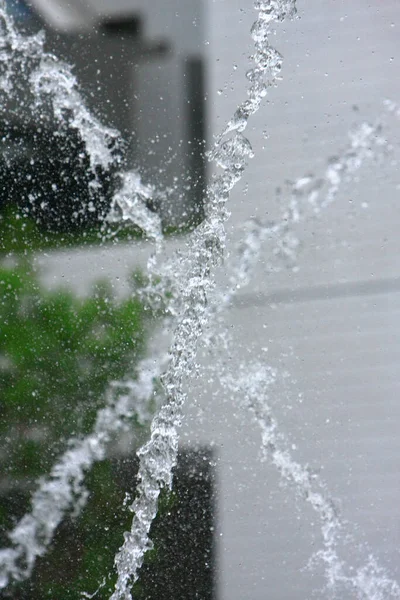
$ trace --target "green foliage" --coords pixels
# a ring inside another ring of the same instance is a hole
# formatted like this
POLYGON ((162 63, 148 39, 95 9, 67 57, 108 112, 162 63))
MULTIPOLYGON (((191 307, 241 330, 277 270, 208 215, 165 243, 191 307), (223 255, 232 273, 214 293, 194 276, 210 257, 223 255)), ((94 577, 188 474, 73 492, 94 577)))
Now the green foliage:
MULTIPOLYGON (((19 254, 45 249, 73 248, 78 246, 109 245, 143 239, 143 232, 136 226, 130 223, 112 224, 105 221, 96 226, 88 226, 84 229, 71 230, 56 232, 38 226, 37 222, 30 213, 15 206, 7 206, 0 210, 0 255, 11 252, 19 254)), ((195 227, 190 224, 179 226, 165 226, 162 233, 167 237, 177 236, 186 234, 195 227)))
POLYGON ((142 353, 144 344, 144 308, 137 299, 131 298, 119 304, 115 302, 107 285, 99 285, 88 299, 78 299, 70 291, 44 292, 38 284, 35 276, 26 266, 13 269, 0 269, 0 445, 7 456, 7 467, 4 471, 9 475, 39 475, 50 466, 55 453, 66 438, 87 431, 92 425, 96 411, 104 401, 104 393, 109 381, 123 377, 142 353))
MULTIPOLYGON (((69 290, 47 291, 42 288, 28 262, 12 268, 0 267, 0 532, 0 545, 9 545, 5 533, 29 508, 30 493, 35 487, 37 478, 46 474, 65 446, 69 437, 84 434, 91 429, 98 408, 104 404, 105 392, 110 381, 120 379, 133 370, 144 351, 149 310, 134 296, 121 302, 116 302, 107 283, 98 284, 88 298, 78 298, 69 290)), ((33 579, 12 589, 10 597, 36 600, 40 598, 81 598, 79 590, 95 589, 105 573, 113 570, 113 556, 121 544, 123 531, 129 528, 130 513, 121 511, 126 480, 117 488, 107 460, 97 465, 88 477, 90 500, 82 515, 75 521, 69 519, 60 527, 49 555, 39 561, 33 579)), ((140 277, 134 279, 136 287, 140 277)))
POLYGON ((116 237, 116 226, 103 222, 101 227, 88 226, 84 229, 56 232, 39 227, 36 221, 29 212, 25 212, 16 206, 8 206, 0 211, 0 254, 9 252, 20 253, 30 253, 35 250, 46 249, 55 249, 69 247, 104 244, 113 244, 123 241, 129 241, 142 238, 142 231, 132 225, 119 229, 116 237))

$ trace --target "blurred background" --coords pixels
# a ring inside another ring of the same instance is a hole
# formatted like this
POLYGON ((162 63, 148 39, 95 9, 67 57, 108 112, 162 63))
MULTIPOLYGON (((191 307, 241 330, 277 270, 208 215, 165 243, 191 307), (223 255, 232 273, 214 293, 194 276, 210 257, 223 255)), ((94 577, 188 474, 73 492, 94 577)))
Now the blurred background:
MULTIPOLYGON (((398 72, 400 9, 397 1, 298 0, 299 19, 279 27, 272 43, 284 56, 283 80, 271 92, 246 131, 256 155, 231 198, 227 253, 233 256, 250 223, 277 221, 289 203, 293 182, 304 176, 321 177, 349 145, 349 133, 363 123, 383 122, 382 137, 392 147, 371 159, 343 183, 334 203, 296 228, 295 257, 277 268, 268 247, 258 260, 251 284, 237 295, 224 318, 235 348, 222 358, 235 373, 256 363, 274 366, 278 374, 271 396, 272 407, 296 459, 322 476, 354 540, 341 548, 344 562, 358 567, 371 552, 391 576, 399 579, 399 404, 400 308, 399 235, 399 123, 383 109, 384 99, 400 100, 398 72)), ((251 66, 250 28, 256 17, 251 0, 128 0, 72 2, 37 0, 6 3, 19 28, 29 33, 44 29, 47 48, 72 64, 88 106, 102 122, 118 129, 124 139, 123 168, 136 170, 160 192, 150 209, 160 213, 168 239, 166 252, 186 249, 185 233, 202 220, 204 191, 211 174, 204 153, 246 95, 246 73, 251 66)), ((174 597, 291 600, 326 597, 322 567, 305 568, 311 556, 322 547, 321 528, 309 506, 302 503, 268 463, 260 462, 260 432, 240 401, 236 401, 209 368, 215 360, 203 352, 199 376, 188 383, 188 404, 183 428, 179 499, 165 498, 166 514, 175 503, 176 520, 160 528, 156 565, 136 592, 144 598, 161 597, 167 588, 174 597), (174 566, 183 564, 192 577, 181 577, 174 566)), ((31 248, 28 272, 39 281, 42 296, 68 285, 70 297, 104 303, 104 293, 92 292, 95 280, 108 278, 116 314, 105 324, 116 332, 137 331, 135 349, 123 338, 115 340, 114 363, 105 364, 101 346, 86 340, 67 341, 90 356, 100 355, 92 371, 103 373, 104 382, 128 370, 121 357, 136 361, 144 354, 158 318, 139 306, 133 324, 122 310, 128 301, 132 271, 144 269, 152 247, 136 231, 114 244, 94 245, 98 223, 118 182, 112 171, 104 174, 95 212, 75 220, 71 197, 83 198, 88 185, 82 173, 51 198, 46 172, 65 181, 62 164, 83 149, 71 130, 48 151, 56 125, 49 120, 39 128, 22 106, 11 106, 3 127, 3 268, 31 248), (30 194, 44 194, 51 207, 37 213, 27 239, 19 224, 30 194), (32 169, 32 154, 41 159, 32 169)), ((36 476, 48 469, 52 457, 44 453, 40 430, 21 461, 21 446, 16 445, 13 471, 1 483, 8 528, 24 510, 36 476), (17 488, 19 501, 9 494, 17 488)), ((61 597, 80 598, 80 591, 96 589, 95 582, 112 566, 113 546, 89 582, 79 573, 99 551, 97 538, 73 573, 78 585, 65 596, 66 582, 54 584, 58 552, 34 584, 11 598, 61 597)), ((38 402, 17 419, 17 408, 3 411, 2 426, 5 438, 13 439, 15 429, 25 436, 38 402)), ((133 464, 134 443, 130 441, 128 459, 117 452, 113 460, 122 463, 92 479, 105 487, 133 464)), ((10 406, 19 406, 21 395, 37 391, 37 380, 18 384, 4 377, 10 406)), ((59 452, 61 438, 75 432, 76 425, 62 433, 53 429, 50 399, 42 421, 54 438, 53 456, 59 452)), ((28 343, 16 324, 12 344, 1 352, 16 361, 28 343)), ((99 507, 86 515, 88 533, 104 518, 104 490, 98 490, 99 507)), ((83 315, 63 301, 65 322, 72 309, 78 330, 83 315)), ((217 274, 222 289, 230 286, 225 265, 217 274)), ((79 394, 88 394, 82 378, 77 390, 69 392, 79 404, 79 394)), ((75 534, 64 531, 58 547, 65 548, 75 534)), ((22 373, 35 371, 27 357, 20 367, 22 373)), ((40 397, 55 396, 45 381, 40 397)), ((80 417, 81 432, 94 416, 80 417)), ((90 393, 101 399, 103 382, 90 393)), ((123 531, 129 518, 125 515, 117 525, 123 531)), ((63 396, 58 406, 75 404, 63 396)), ((21 290, 21 277, 9 284, 21 290)), ((10 442, 2 458, 10 460, 10 442)), ((18 305, 6 309, 18 313, 18 305)))

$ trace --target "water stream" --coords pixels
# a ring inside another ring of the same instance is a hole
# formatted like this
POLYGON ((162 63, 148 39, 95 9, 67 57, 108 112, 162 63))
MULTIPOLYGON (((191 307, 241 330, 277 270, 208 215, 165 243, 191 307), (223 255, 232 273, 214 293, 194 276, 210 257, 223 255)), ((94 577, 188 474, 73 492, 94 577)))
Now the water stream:
MULTIPOLYGON (((258 15, 251 32, 255 47, 253 69, 246 74, 249 82, 248 94, 215 142, 208 156, 219 169, 207 188, 206 216, 202 224, 187 236, 185 253, 178 254, 168 261, 161 261, 163 242, 159 218, 146 208, 146 202, 155 192, 155 187, 143 184, 138 173, 122 173, 123 186, 114 197, 108 220, 131 220, 142 228, 155 247, 148 264, 150 301, 166 304, 168 314, 164 329, 174 330, 168 354, 155 354, 139 364, 136 380, 110 383, 104 407, 100 410, 92 433, 85 438, 71 440, 68 448, 33 495, 31 509, 9 534, 11 547, 0 551, 0 589, 12 582, 29 577, 37 559, 45 553, 59 524, 68 512, 81 510, 87 499, 84 477, 95 462, 104 459, 111 436, 128 428, 133 413, 150 426, 149 440, 139 450, 139 481, 136 497, 130 508, 133 514, 132 524, 115 559, 118 580, 110 600, 131 600, 131 585, 136 581, 145 553, 152 546, 148 531, 157 513, 159 491, 172 485, 184 405, 187 401, 186 383, 195 369, 199 340, 214 351, 219 375, 233 397, 245 405, 260 428, 263 457, 273 463, 283 480, 287 481, 300 499, 309 503, 320 518, 322 547, 312 559, 324 562, 328 593, 335 595, 349 589, 356 599, 379 600, 400 597, 400 589, 369 553, 355 570, 340 558, 340 546, 345 543, 344 526, 324 483, 290 455, 290 445, 281 433, 269 402, 269 391, 277 376, 277 370, 264 364, 243 365, 239 374, 228 373, 218 355, 230 348, 231 340, 223 326, 223 317, 235 294, 250 282, 254 266, 261 252, 269 254, 271 270, 296 265, 298 244, 296 228, 306 219, 315 218, 336 199, 340 185, 350 180, 365 162, 387 151, 387 143, 382 133, 383 117, 371 126, 365 122, 351 133, 348 147, 326 169, 320 177, 305 176, 295 181, 279 221, 264 223, 252 220, 234 258, 230 260, 230 288, 223 292, 215 280, 215 269, 223 262, 225 246, 225 224, 229 216, 227 205, 231 191, 241 178, 253 153, 250 142, 244 135, 249 119, 259 108, 270 87, 279 82, 283 58, 269 42, 279 22, 296 16, 295 0, 256 0, 254 5, 258 15), (161 381, 161 390, 157 389, 157 412, 153 419, 147 408, 149 399, 154 397, 156 380, 161 381)), ((79 130, 85 143, 93 173, 92 187, 96 189, 98 169, 120 164, 119 133, 101 125, 85 106, 69 66, 43 51, 43 36, 26 37, 18 33, 0 3, 1 42, 1 84, 3 98, 8 100, 18 94, 14 81, 18 69, 28 73, 34 111, 49 105, 54 118, 61 123, 67 118, 73 127, 79 130)), ((394 103, 387 103, 386 108, 397 116, 398 109, 394 103)))

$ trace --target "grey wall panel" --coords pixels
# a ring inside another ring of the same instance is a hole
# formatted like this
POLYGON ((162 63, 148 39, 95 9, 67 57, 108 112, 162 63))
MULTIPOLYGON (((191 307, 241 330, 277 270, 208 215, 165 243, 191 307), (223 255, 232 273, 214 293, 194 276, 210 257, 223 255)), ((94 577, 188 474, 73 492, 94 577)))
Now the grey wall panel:
MULTIPOLYGON (((234 374, 247 359, 248 369, 257 360, 273 366, 278 369, 278 382, 270 391, 270 403, 295 459, 319 473, 349 526, 347 531, 361 544, 367 543, 381 562, 398 576, 400 521, 398 506, 400 487, 398 472, 400 410, 398 403, 400 384, 398 365, 400 357, 400 293, 286 303, 282 302, 272 309, 268 304, 252 306, 250 297, 246 305, 230 311, 226 324, 233 337, 233 353, 226 359, 234 374)), ((251 598, 294 599, 311 597, 312 590, 322 584, 317 571, 302 571, 311 555, 322 544, 317 517, 303 501, 296 501, 291 486, 282 486, 273 468, 259 460, 260 434, 247 411, 240 407, 240 400, 216 384, 204 387, 205 376, 201 382, 190 386, 190 406, 184 438, 188 444, 196 440, 214 442, 220 457, 220 524, 221 598, 240 598, 251 592, 251 598)), ((342 558, 354 559, 346 548, 342 548, 342 558)))

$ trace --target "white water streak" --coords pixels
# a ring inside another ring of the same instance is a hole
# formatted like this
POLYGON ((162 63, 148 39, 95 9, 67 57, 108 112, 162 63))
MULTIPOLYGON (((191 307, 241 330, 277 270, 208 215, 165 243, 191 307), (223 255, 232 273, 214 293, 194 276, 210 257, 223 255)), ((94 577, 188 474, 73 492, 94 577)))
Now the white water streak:
MULTIPOLYGON (((334 595, 348 589, 358 600, 380 600, 400 598, 400 588, 397 582, 391 579, 370 553, 364 565, 357 568, 341 560, 337 547, 339 542, 343 542, 343 524, 325 485, 318 477, 292 458, 289 445, 280 431, 269 404, 269 389, 276 379, 276 373, 272 368, 261 365, 247 365, 242 368, 242 375, 236 380, 231 374, 223 375, 219 364, 218 376, 234 397, 239 395, 243 404, 252 412, 261 431, 264 457, 272 462, 284 480, 294 485, 297 494, 311 505, 320 518, 324 548, 315 554, 309 564, 321 560, 324 564, 328 591, 334 595)), ((364 123, 350 134, 350 144, 342 154, 329 164, 322 178, 307 176, 300 178, 293 183, 291 196, 287 208, 278 222, 263 224, 252 219, 246 226, 249 231, 238 248, 235 264, 231 268, 230 287, 215 303, 215 317, 227 308, 238 291, 249 283, 264 243, 272 240, 275 256, 281 255, 281 235, 291 233, 297 224, 328 207, 337 196, 341 184, 350 180, 367 159, 375 158, 387 149, 387 144, 381 135, 381 125, 379 119, 373 127, 364 123)), ((218 336, 210 328, 205 340, 207 348, 218 352, 216 345, 218 336)), ((223 332, 218 341, 230 355, 234 350, 230 337, 223 332)), ((297 256, 290 255, 291 261, 296 260, 297 256)))
POLYGON ((116 557, 118 578, 112 600, 131 600, 130 587, 136 579, 146 551, 151 545, 149 531, 156 514, 160 489, 172 483, 172 470, 176 463, 178 444, 177 430, 181 423, 183 405, 186 398, 182 383, 193 368, 198 341, 208 320, 207 298, 214 285, 212 271, 222 258, 225 240, 224 224, 228 216, 225 206, 231 190, 240 179, 252 152, 250 144, 242 134, 249 118, 259 108, 262 98, 267 92, 267 87, 275 83, 280 69, 277 65, 276 54, 269 43, 268 38, 272 31, 271 25, 295 14, 295 0, 269 0, 265 2, 257 1, 258 18, 252 30, 255 43, 255 67, 249 92, 249 99, 239 107, 240 119, 236 114, 224 133, 218 140, 211 156, 224 172, 215 178, 207 190, 207 218, 189 238, 190 248, 189 256, 185 259, 186 278, 180 282, 184 305, 182 312, 178 317, 171 349, 169 367, 162 379, 167 401, 153 421, 150 441, 139 451, 139 484, 136 499, 130 508, 134 513, 131 531, 125 534, 125 541, 116 557))
POLYGON ((43 32, 33 35, 24 35, 18 32, 12 18, 7 12, 4 0, 0 0, 0 77, 1 91, 10 98, 20 90, 14 90, 13 81, 16 76, 21 82, 21 74, 29 82, 34 101, 31 110, 42 109, 49 100, 55 118, 60 124, 64 124, 67 118, 71 127, 76 128, 80 133, 85 144, 89 157, 92 171, 96 176, 99 166, 105 170, 114 163, 119 156, 120 134, 115 130, 103 125, 90 113, 79 91, 77 81, 72 72, 72 67, 60 60, 50 52, 45 51, 44 46, 45 37, 43 32))
MULTIPOLYGON (((45 36, 43 32, 33 35, 25 35, 18 32, 11 16, 7 13, 4 0, 0 0, 0 90, 10 98, 15 98, 21 105, 20 90, 14 90, 13 81, 16 76, 21 82, 21 73, 29 85, 29 89, 33 97, 33 105, 24 108, 34 112, 44 111, 48 106, 55 121, 78 131, 85 145, 94 179, 90 183, 91 188, 95 188, 100 184, 97 180, 101 170, 105 172, 120 165, 122 161, 122 145, 120 133, 115 129, 105 126, 90 112, 80 92, 77 80, 72 71, 72 67, 44 49, 45 36)), ((141 228, 148 238, 160 243, 161 233, 160 218, 147 208, 146 201, 154 197, 156 191, 153 186, 143 184, 138 173, 131 171, 119 174, 123 184, 113 199, 108 221, 113 223, 117 211, 122 220, 129 220, 141 228), (130 197, 131 205, 128 211, 128 201, 130 197)))
POLYGON ((269 401, 272 385, 276 380, 276 373, 273 369, 262 364, 251 365, 242 365, 239 376, 222 375, 221 382, 235 396, 239 396, 241 404, 250 410, 261 431, 261 445, 264 459, 269 461, 275 466, 283 481, 292 485, 298 497, 310 504, 320 521, 323 549, 315 553, 310 562, 322 561, 325 566, 325 574, 327 591, 335 596, 344 591, 349 591, 359 600, 387 600, 400 598, 400 587, 397 582, 389 578, 386 572, 377 563, 371 554, 364 565, 358 568, 340 558, 338 546, 345 541, 343 534, 344 525, 325 485, 318 476, 293 458, 288 442, 279 430, 279 426, 273 414, 269 401))
POLYGON ((312 175, 306 175, 296 180, 292 185, 291 194, 287 208, 284 212, 280 221, 274 226, 275 246, 272 251, 277 257, 281 257, 293 265, 297 260, 297 251, 300 243, 294 233, 295 226, 314 214, 318 215, 324 209, 334 202, 343 183, 350 180, 361 167, 366 160, 370 160, 386 150, 388 142, 383 138, 381 118, 375 124, 363 123, 349 133, 350 142, 344 153, 329 160, 324 174, 319 178, 312 175))
POLYGON ((105 171, 115 163, 120 137, 119 132, 100 123, 97 118, 92 115, 86 106, 78 89, 76 78, 73 74, 70 66, 49 53, 43 53, 38 67, 30 74, 30 85, 35 98, 35 108, 41 108, 48 98, 51 102, 53 113, 58 122, 62 124, 69 118, 69 125, 79 131, 89 156, 91 169, 96 176, 98 167, 102 167, 105 171))
MULTIPOLYGON (((237 247, 234 259, 228 262, 229 288, 222 292, 218 290, 210 303, 210 316, 206 334, 203 339, 207 348, 216 348, 215 320, 226 311, 239 291, 250 283, 261 252, 266 253, 265 245, 269 243, 271 247, 268 263, 268 270, 275 272, 280 268, 279 263, 282 258, 287 262, 289 257, 291 267, 297 260, 297 254, 294 250, 300 243, 293 243, 295 227, 330 206, 337 196, 341 185, 350 180, 367 160, 375 159, 387 149, 387 143, 381 135, 382 126, 380 118, 373 126, 365 122, 349 133, 350 143, 338 157, 329 161, 327 168, 321 177, 306 175, 297 179, 291 186, 291 192, 281 216, 277 221, 264 222, 254 218, 246 222, 244 228, 244 237, 237 247), (332 168, 339 177, 332 178, 331 173, 332 168), (287 240, 292 240, 290 246, 287 240)), ((227 339, 225 331, 219 341, 225 344, 227 339)))
POLYGON ((85 474, 91 469, 94 463, 105 458, 107 446, 114 435, 130 428, 130 420, 135 416, 140 424, 148 425, 153 413, 149 408, 155 400, 155 382, 165 368, 166 356, 153 357, 140 362, 137 368, 137 376, 135 380, 111 383, 107 395, 107 404, 98 413, 92 433, 81 439, 70 439, 69 447, 52 469, 49 476, 41 481, 31 500, 31 511, 22 518, 8 536, 12 544, 12 548, 0 549, 0 589, 6 587, 12 578, 18 582, 30 576, 37 558, 44 554, 65 514, 73 512, 76 516, 86 503, 88 493, 84 485, 85 474))
MULTIPOLYGON (((158 214, 150 211, 146 204, 154 198, 156 191, 153 186, 143 184, 139 175, 136 171, 130 171, 121 175, 122 181, 121 187, 115 194, 112 200, 110 210, 106 218, 107 222, 115 224, 128 222, 136 225, 144 231, 148 239, 156 243, 156 249, 161 245, 163 239, 161 218, 158 214)), ((119 235, 117 230, 114 235, 119 235)))
MULTIPOLYGON (((400 588, 396 581, 392 580, 371 554, 361 567, 356 568, 340 559, 337 547, 340 540, 343 544, 343 524, 325 485, 318 477, 292 458, 289 445, 281 433, 268 403, 269 389, 276 379, 276 373, 272 368, 261 365, 248 365, 242 368, 242 374, 238 380, 230 374, 221 374, 224 364, 218 363, 218 376, 223 384, 252 412, 261 430, 264 458, 270 460, 284 480, 293 484, 299 497, 309 502, 320 518, 324 548, 315 554, 310 562, 322 561, 325 565, 325 574, 328 592, 335 594, 344 589, 354 592, 359 600, 381 600, 400 597, 400 588)), ((288 204, 279 221, 264 224, 253 219, 246 224, 247 233, 238 247, 234 263, 231 267, 230 288, 213 302, 214 313, 204 340, 207 349, 217 354, 222 344, 228 355, 235 353, 230 336, 224 330, 219 336, 215 333, 216 317, 228 308, 235 295, 250 282, 256 264, 266 241, 271 241, 275 257, 282 255, 281 236, 291 233, 297 224, 326 208, 335 200, 342 184, 351 180, 367 159, 376 158, 387 150, 387 143, 381 135, 382 126, 380 118, 373 127, 365 122, 350 133, 350 144, 338 157, 330 161, 324 175, 320 178, 308 175, 297 179, 292 185, 292 191, 288 204)), ((291 261, 297 260, 297 256, 290 255, 291 261)), ((213 369, 213 363, 207 367, 213 369)))
POLYGON ((24 72, 28 64, 33 58, 38 56, 43 53, 44 36, 42 32, 31 36, 21 36, 16 29, 12 17, 7 14, 4 0, 0 0, 0 91, 8 96, 12 96, 14 89, 14 84, 13 79, 16 72, 24 72))

